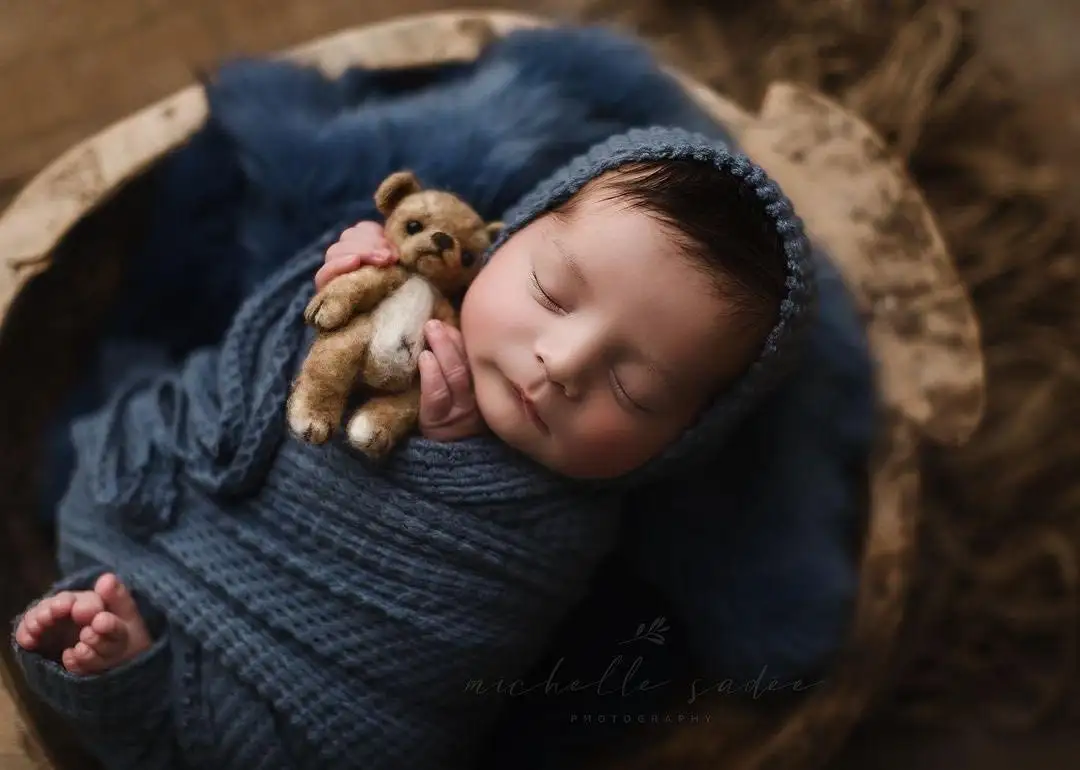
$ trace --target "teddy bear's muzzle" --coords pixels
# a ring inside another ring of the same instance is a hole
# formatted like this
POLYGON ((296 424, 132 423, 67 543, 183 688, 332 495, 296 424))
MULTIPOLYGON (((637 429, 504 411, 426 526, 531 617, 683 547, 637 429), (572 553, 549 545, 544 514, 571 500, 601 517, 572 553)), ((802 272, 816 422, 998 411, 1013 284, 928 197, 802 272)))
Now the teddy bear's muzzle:
POLYGON ((441 252, 452 250, 454 248, 455 242, 451 236, 441 231, 438 231, 432 234, 432 241, 434 246, 441 252))

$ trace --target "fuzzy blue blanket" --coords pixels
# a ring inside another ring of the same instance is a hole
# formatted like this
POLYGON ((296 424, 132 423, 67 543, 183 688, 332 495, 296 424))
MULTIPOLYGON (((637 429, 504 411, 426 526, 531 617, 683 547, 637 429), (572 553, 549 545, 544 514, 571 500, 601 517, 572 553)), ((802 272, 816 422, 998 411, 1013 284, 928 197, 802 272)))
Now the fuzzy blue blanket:
MULTIPOLYGON (((203 130, 155 171, 156 198, 149 236, 137 254, 98 357, 98 365, 57 426, 50 457, 48 512, 71 475, 70 421, 100 406, 124 378, 151 360, 179 361, 194 349, 219 342, 240 304, 265 278, 324 233, 362 218, 377 218, 370 198, 378 182, 392 171, 411 166, 430 185, 451 189, 471 201, 485 217, 496 218, 555 168, 610 134, 656 123, 681 126, 726 139, 726 133, 682 95, 636 42, 593 29, 534 30, 494 43, 476 62, 397 71, 351 70, 335 81, 287 62, 237 61, 206 83, 212 116, 203 130)), ((559 680, 598 680, 634 633, 647 651, 639 679, 744 683, 777 680, 785 692, 820 679, 849 621, 854 596, 860 492, 875 417, 871 369, 863 332, 842 284, 822 255, 821 302, 809 358, 798 376, 750 416, 707 478, 682 479, 652 490, 631 505, 624 542, 587 599, 549 646, 549 655, 534 672, 542 682, 561 661, 559 680)), ((649 713, 668 707, 688 685, 673 685, 625 698, 591 689, 563 689, 563 696, 536 689, 507 715, 491 755, 492 766, 565 766, 576 742, 610 739, 612 729, 586 729, 572 714, 649 713), (551 741, 554 729, 566 740, 551 741)))

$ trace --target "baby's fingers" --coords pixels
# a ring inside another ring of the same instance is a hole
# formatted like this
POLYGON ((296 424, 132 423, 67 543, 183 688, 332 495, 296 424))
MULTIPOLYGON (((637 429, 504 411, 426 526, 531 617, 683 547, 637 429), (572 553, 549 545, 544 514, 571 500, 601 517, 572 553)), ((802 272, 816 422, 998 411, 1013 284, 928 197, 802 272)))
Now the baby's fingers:
POLYGON ((384 244, 386 240, 384 227, 377 222, 370 220, 364 220, 342 231, 338 241, 349 241, 358 244, 361 250, 366 250, 380 244, 384 244))
POLYGON ((358 254, 334 258, 329 257, 329 251, 327 260, 317 271, 314 280, 316 293, 322 290, 328 283, 337 277, 358 269, 366 263, 364 258, 358 254))
POLYGON ((463 406, 472 400, 471 379, 463 342, 455 328, 439 322, 429 322, 425 327, 425 334, 451 395, 452 401, 463 406))
POLYGON ((454 345, 463 364, 467 367, 467 359, 463 336, 460 330, 454 326, 450 324, 439 322, 439 330, 444 333, 447 339, 454 345))
POLYGON ((440 422, 448 416, 453 406, 453 396, 433 352, 425 349, 421 354, 418 362, 421 380, 421 394, 419 418, 421 423, 431 424, 440 422))
POLYGON ((317 271, 314 279, 316 292, 321 291, 329 282, 338 277, 349 273, 368 265, 383 267, 393 264, 396 260, 396 256, 391 251, 359 254, 353 254, 332 258, 328 256, 326 261, 317 271))
POLYGON ((395 261, 396 254, 390 245, 384 242, 369 245, 365 244, 358 244, 342 240, 334 243, 326 250, 324 262, 336 262, 342 260, 351 260, 357 265, 368 264, 384 265, 395 261))

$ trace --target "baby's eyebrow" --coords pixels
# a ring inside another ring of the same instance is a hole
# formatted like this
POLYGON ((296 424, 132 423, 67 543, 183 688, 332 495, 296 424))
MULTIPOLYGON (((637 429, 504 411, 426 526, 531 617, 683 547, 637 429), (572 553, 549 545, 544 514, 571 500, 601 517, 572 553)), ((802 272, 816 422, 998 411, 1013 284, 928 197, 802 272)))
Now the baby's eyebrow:
POLYGON ((644 363, 648 369, 662 379, 667 387, 674 389, 678 389, 678 379, 671 370, 661 365, 655 360, 644 358, 644 363))
POLYGON ((579 262, 572 252, 558 239, 554 238, 551 240, 562 257, 566 266, 578 282, 584 286, 589 286, 579 262))

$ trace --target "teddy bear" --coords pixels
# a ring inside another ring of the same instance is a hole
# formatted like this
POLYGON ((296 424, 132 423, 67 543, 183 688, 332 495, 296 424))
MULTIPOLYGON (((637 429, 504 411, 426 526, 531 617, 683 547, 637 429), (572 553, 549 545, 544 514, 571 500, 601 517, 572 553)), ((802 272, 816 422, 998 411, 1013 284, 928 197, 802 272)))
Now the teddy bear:
POLYGON ((464 290, 479 271, 481 259, 502 227, 500 222, 486 222, 466 203, 448 191, 423 188, 412 171, 399 171, 386 178, 375 191, 375 206, 385 219, 385 236, 398 250, 398 262, 389 266, 366 266, 335 278, 311 299, 303 316, 318 332, 292 385, 287 404, 287 421, 292 434, 314 445, 326 442, 339 424, 357 391, 366 397, 347 419, 347 442, 374 460, 383 458, 413 429, 419 414, 420 392, 418 358, 424 347, 423 326, 432 318, 457 327, 459 317, 450 299, 464 290))

